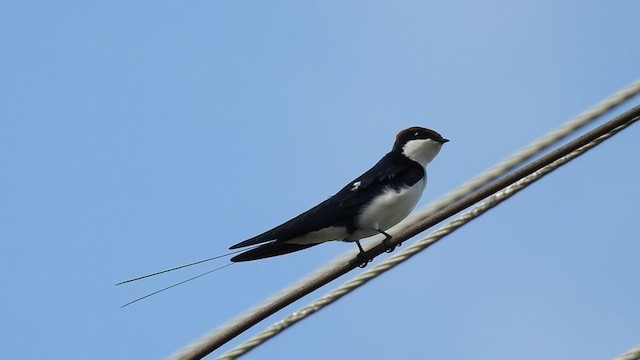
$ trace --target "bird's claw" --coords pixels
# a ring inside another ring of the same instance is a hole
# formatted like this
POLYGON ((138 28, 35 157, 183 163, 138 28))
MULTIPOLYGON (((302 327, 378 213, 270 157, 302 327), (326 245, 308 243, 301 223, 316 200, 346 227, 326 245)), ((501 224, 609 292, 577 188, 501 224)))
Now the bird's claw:
POLYGON ((368 259, 370 260, 365 260, 364 262, 359 265, 357 265, 361 268, 365 268, 368 264, 369 263, 373 261, 373 259, 368 259))
MULTIPOLYGON (((397 248, 401 246, 401 243, 399 243, 394 246, 384 251, 387 253, 391 253, 397 248)), ((383 241, 383 243, 385 246, 389 246, 390 244, 390 243, 389 239, 385 238, 383 241)))
POLYGON ((357 257, 361 260, 364 261, 359 265, 357 265, 361 268, 365 268, 368 264, 369 263, 373 261, 373 259, 366 259, 366 252, 360 252, 357 257))

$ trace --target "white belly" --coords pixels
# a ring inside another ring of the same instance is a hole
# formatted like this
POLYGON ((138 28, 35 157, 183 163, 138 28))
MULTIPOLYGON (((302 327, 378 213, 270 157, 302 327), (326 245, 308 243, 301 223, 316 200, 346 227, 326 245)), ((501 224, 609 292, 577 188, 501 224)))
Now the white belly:
POLYGON ((356 225, 360 230, 355 232, 348 240, 357 239, 374 235, 378 233, 376 229, 385 231, 395 225, 408 216, 410 212, 414 209, 422 194, 426 183, 424 178, 412 186, 396 191, 390 188, 385 191, 382 195, 378 197, 366 207, 356 220, 356 225))

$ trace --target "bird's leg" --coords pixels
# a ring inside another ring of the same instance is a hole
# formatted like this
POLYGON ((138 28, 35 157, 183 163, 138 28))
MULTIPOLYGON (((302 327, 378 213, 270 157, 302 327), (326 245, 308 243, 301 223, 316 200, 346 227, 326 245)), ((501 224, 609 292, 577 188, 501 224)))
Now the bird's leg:
MULTIPOLYGON (((379 232, 379 233, 385 236, 385 239, 381 242, 386 246, 390 245, 390 241, 392 238, 393 237, 384 231, 377 229, 375 230, 379 232)), ((400 246, 401 245, 400 243, 395 246, 385 251, 388 253, 390 253, 394 251, 395 249, 396 248, 400 246)))
MULTIPOLYGON (((358 247, 360 252, 359 251, 358 257, 362 257, 366 256, 366 252, 363 248, 359 241, 360 240, 355 240, 355 244, 356 243, 358 247)), ((366 267, 368 263, 372 261, 372 259, 368 260, 365 260, 361 265, 360 263, 359 267, 362 268, 366 267)))

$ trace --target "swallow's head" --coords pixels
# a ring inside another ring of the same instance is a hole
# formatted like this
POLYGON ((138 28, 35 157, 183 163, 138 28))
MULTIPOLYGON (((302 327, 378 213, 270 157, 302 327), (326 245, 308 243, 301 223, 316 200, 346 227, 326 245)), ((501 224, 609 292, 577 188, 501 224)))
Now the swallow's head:
POLYGON ((438 133, 432 130, 420 127, 412 127, 403 130, 398 133, 396 137, 396 141, 392 150, 400 152, 406 157, 419 163, 424 166, 430 162, 438 153, 442 145, 450 140, 444 138, 438 133))

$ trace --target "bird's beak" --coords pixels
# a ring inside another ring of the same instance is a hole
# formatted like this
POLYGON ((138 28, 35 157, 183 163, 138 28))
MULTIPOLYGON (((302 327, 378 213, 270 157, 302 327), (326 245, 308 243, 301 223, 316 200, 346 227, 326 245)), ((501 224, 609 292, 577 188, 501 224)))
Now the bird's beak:
POLYGON ((445 139, 444 138, 439 142, 442 144, 443 144, 450 141, 451 140, 445 139))

